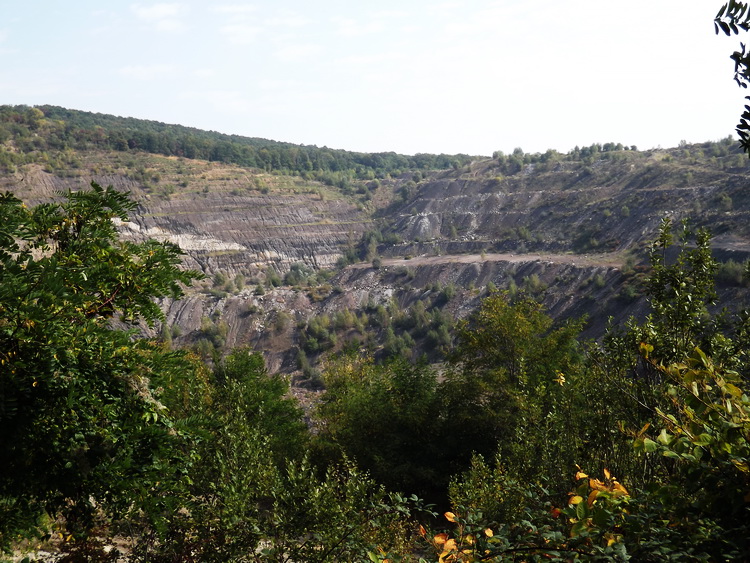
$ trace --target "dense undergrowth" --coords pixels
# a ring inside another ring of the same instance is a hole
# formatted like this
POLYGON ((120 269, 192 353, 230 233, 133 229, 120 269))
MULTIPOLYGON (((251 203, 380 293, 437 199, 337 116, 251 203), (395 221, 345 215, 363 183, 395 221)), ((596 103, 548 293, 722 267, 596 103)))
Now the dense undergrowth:
MULTIPOLYGON (((179 295, 199 274, 179 270, 179 248, 163 243, 132 244, 119 241, 111 219, 124 218, 134 205, 123 194, 94 185, 91 190, 68 194, 63 201, 28 208, 9 193, 0 200, 0 420, 3 469, 0 473, 0 547, 9 552, 54 546, 67 561, 114 561, 118 556, 135 561, 316 561, 707 560, 748 558, 750 400, 747 393, 748 314, 709 315, 717 269, 706 230, 674 232, 666 221, 650 255, 652 268, 646 286, 652 313, 645 321, 610 330, 600 344, 580 341, 581 321, 555 325, 531 295, 492 291, 467 320, 459 322, 439 345, 447 348, 448 362, 439 370, 426 363, 405 361, 398 352, 382 363, 355 347, 324 365, 320 374, 326 391, 310 422, 288 394, 287 381, 267 373, 261 356, 241 348, 208 366, 192 353, 140 338, 111 324, 155 323, 162 315, 152 298, 179 295)), ((375 309, 371 318, 397 317, 428 333, 443 321, 418 310, 405 315, 375 309)), ((320 346, 325 322, 305 327, 305 347, 320 346)), ((365 320, 354 316, 327 320, 351 328, 365 320)))

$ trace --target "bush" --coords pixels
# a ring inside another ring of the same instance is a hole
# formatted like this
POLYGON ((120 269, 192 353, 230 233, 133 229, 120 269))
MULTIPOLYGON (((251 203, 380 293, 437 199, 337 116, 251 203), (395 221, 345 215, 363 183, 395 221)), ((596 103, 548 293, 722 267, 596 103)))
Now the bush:
POLYGON ((717 282, 724 285, 740 287, 745 285, 746 283, 745 273, 747 270, 748 263, 742 264, 731 259, 726 262, 720 263, 716 275, 717 282))
POLYGON ((91 183, 91 189, 65 193, 59 201, 28 208, 9 193, 0 195, 0 223, 4 226, 0 242, 0 357, 3 389, 0 393, 0 456, 4 462, 0 478, 0 549, 7 549, 11 540, 45 513, 53 520, 59 518, 65 532, 81 540, 91 533, 96 516, 142 513, 156 518, 158 511, 147 499, 152 490, 179 485, 179 473, 186 469, 181 455, 173 453, 183 444, 173 430, 177 413, 164 408, 166 389, 177 386, 187 393, 199 386, 196 364, 182 352, 170 352, 160 345, 133 339, 130 332, 111 328, 115 314, 126 328, 141 322, 152 327, 165 319, 155 299, 182 296, 181 286, 201 276, 195 272, 179 270, 180 254, 176 246, 149 241, 139 244, 119 242, 113 219, 125 220, 136 205, 125 194, 91 183), (169 473, 162 470, 173 463, 169 473))

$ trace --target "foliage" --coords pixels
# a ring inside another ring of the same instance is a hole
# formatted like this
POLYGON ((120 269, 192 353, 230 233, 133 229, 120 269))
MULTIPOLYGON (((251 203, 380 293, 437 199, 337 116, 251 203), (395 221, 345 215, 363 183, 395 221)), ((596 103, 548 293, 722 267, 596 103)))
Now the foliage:
MULTIPOLYGON (((349 357, 330 364, 323 375, 326 391, 318 411, 321 429, 317 442, 321 455, 335 458, 337 450, 343 452, 375 478, 390 487, 417 493, 435 501, 445 501, 445 491, 452 474, 468 468, 473 452, 493 457, 498 447, 515 475, 536 475, 545 467, 560 467, 563 457, 571 467, 573 462, 569 444, 548 438, 555 427, 568 424, 572 391, 561 385, 563 369, 571 378, 581 362, 575 344, 580 322, 556 328, 535 301, 523 300, 516 304, 508 303, 506 294, 496 293, 485 299, 476 314, 458 329, 459 340, 453 355, 453 365, 439 381, 434 372, 422 364, 410 365, 402 359, 381 365, 349 357), (539 453, 531 458, 527 454, 531 449, 539 453)), ((407 315, 394 319, 393 324, 408 323, 413 333, 430 318, 419 302, 407 315)), ((386 343, 398 338, 390 325, 386 330, 386 343)))
MULTIPOLYGON (((750 28, 750 14, 747 3, 731 0, 721 7, 714 20, 714 27, 717 34, 721 31, 728 36, 739 34, 740 30, 747 32, 750 28)), ((750 80, 750 53, 746 49, 745 45, 741 43, 741 50, 733 53, 731 57, 735 64, 734 79, 739 86, 746 89, 750 80)), ((750 106, 746 105, 745 110, 741 116, 736 130, 740 138, 740 144, 745 152, 750 153, 750 112, 750 106)))
MULTIPOLYGON (((707 233, 698 234, 695 246, 684 243, 675 256, 668 224, 664 226, 652 254, 653 271, 647 287, 654 312, 642 326, 630 321, 627 334, 612 333, 602 349, 592 348, 591 363, 586 370, 560 380, 566 393, 550 397, 553 408, 565 407, 568 418, 540 431, 547 441, 562 443, 588 466, 613 461, 628 471, 630 493, 603 468, 604 480, 590 479, 580 471, 576 476, 580 483, 564 503, 559 496, 561 477, 548 469, 538 477, 544 489, 534 487, 534 473, 518 472, 502 447, 493 467, 475 458, 471 470, 451 484, 452 512, 445 514, 455 529, 430 536, 440 561, 514 560, 520 553, 531 560, 632 560, 645 561, 681 560, 745 560, 748 555, 748 514, 750 406, 741 375, 731 368, 745 353, 741 331, 734 327, 736 337, 722 333, 706 312, 713 295, 714 264, 709 253, 707 233), (694 346, 698 341, 712 345, 714 360, 694 346), (623 447, 628 440, 636 446, 627 454, 623 447), (627 440, 628 428, 640 428, 627 440)), ((543 453, 545 441, 526 440, 521 451, 543 453)))
POLYGON ((307 433, 300 410, 287 395, 289 385, 279 377, 267 375, 261 355, 240 349, 233 352, 216 366, 210 395, 206 401, 195 403, 187 420, 197 440, 193 447, 189 484, 179 496, 182 509, 165 514, 155 526, 140 525, 146 532, 137 538, 136 559, 146 561, 361 561, 374 544, 407 548, 409 532, 406 524, 413 502, 387 494, 368 477, 344 462, 321 475, 304 456, 307 433))
POLYGON ((439 462, 441 458, 439 396, 436 375, 432 369, 421 363, 413 365, 400 358, 381 365, 375 364, 372 360, 347 356, 329 364, 322 375, 326 390, 316 416, 321 420, 321 431, 315 442, 320 456, 334 459, 343 453, 377 480, 393 490, 402 490, 422 494, 433 494, 446 484, 446 475, 439 462))
POLYGON ((513 474, 534 474, 550 461, 557 466, 560 452, 552 453, 556 447, 553 441, 548 439, 546 432, 569 416, 568 388, 562 385, 566 378, 572 378, 579 369, 581 358, 576 341, 583 321, 572 322, 556 327, 537 302, 525 296, 512 303, 507 292, 489 294, 469 319, 458 324, 456 331, 456 344, 450 357, 453 368, 447 371, 443 386, 444 410, 449 414, 456 430, 447 438, 446 446, 462 453, 461 457, 467 459, 473 451, 489 458, 500 448, 505 463, 512 465, 513 474), (550 453, 531 457, 526 454, 530 450, 550 453))
MULTIPOLYGON (((662 428, 654 441, 644 431, 636 441, 636 447, 647 453, 660 453, 673 462, 669 481, 653 488, 652 495, 673 512, 673 521, 691 534, 696 547, 703 549, 713 558, 735 558, 750 553, 748 491, 750 487, 750 399, 743 388, 744 383, 739 374, 716 364, 697 347, 692 355, 683 362, 658 368, 668 381, 668 393, 672 400, 671 409, 658 410, 659 420, 655 429, 662 428)), ((650 346, 644 344, 644 354, 650 353, 650 346)))
POLYGON ((284 285, 301 285, 310 284, 311 277, 314 282, 314 271, 303 263, 298 262, 291 265, 290 270, 284 275, 284 285))
POLYGON ((321 314, 310 319, 300 333, 300 340, 302 348, 307 352, 311 354, 315 354, 332 348, 335 344, 337 339, 335 333, 331 331, 331 320, 329 315, 325 314, 321 314))
POLYGON ((507 521, 490 523, 477 507, 461 506, 445 513, 444 517, 451 527, 447 532, 429 533, 423 528, 423 536, 435 552, 440 563, 489 561, 494 562, 517 561, 520 556, 526 561, 615 560, 627 560, 628 556, 620 531, 626 517, 623 507, 627 505, 629 492, 605 470, 604 480, 594 479, 579 471, 576 475, 579 484, 569 495, 566 508, 560 508, 550 503, 544 488, 504 478, 502 487, 506 494, 524 499, 515 518, 507 521))
POLYGON ((451 358, 469 372, 486 373, 515 385, 523 383, 534 385, 541 379, 543 372, 565 371, 569 368, 576 345, 576 337, 581 327, 581 322, 569 323, 560 327, 553 327, 553 320, 544 313, 542 305, 530 298, 524 296, 512 303, 506 292, 497 292, 490 295, 482 301, 480 308, 471 315, 468 320, 460 322, 456 329, 457 344, 451 358))
POLYGON ((413 511, 420 508, 417 497, 406 499, 399 495, 386 493, 383 488, 350 465, 329 469, 321 480, 315 478, 315 473, 310 466, 304 464, 297 468, 290 467, 281 487, 274 493, 272 514, 267 527, 270 545, 259 553, 258 561, 363 561, 376 545, 392 550, 407 552, 413 550, 409 518, 413 511))
POLYGON ((658 237, 651 250, 652 272, 647 283, 647 290, 652 312, 644 327, 641 339, 655 346, 660 357, 667 361, 678 359, 681 353, 689 352, 694 346, 707 344, 712 337, 713 329, 707 308, 715 303, 714 277, 718 267, 711 254, 710 243, 711 235, 706 229, 700 229, 693 234, 685 223, 679 236, 678 254, 673 263, 669 264, 667 255, 673 244, 672 226, 669 219, 664 219, 658 237), (694 248, 689 244, 694 239, 694 248))
POLYGON ((303 421, 302 411, 293 399, 289 397, 289 384, 280 374, 267 374, 264 360, 261 354, 241 348, 234 350, 214 367, 214 408, 224 408, 223 402, 238 401, 241 405, 247 420, 246 424, 259 432, 267 442, 267 457, 275 459, 276 464, 281 466, 286 459, 297 459, 301 457, 307 437, 307 429, 303 421))
MULTIPOLYGON (((476 458, 469 473, 451 486, 453 509, 445 514, 450 529, 439 533, 422 532, 441 561, 511 561, 522 555, 527 560, 568 561, 572 559, 592 560, 687 561, 745 560, 750 552, 747 495, 750 471, 750 402, 738 374, 715 365, 699 348, 685 362, 656 367, 666 378, 665 393, 673 400, 668 408, 658 410, 658 423, 644 426, 634 439, 635 450, 645 457, 661 456, 670 462, 669 470, 652 476, 644 488, 630 493, 605 467, 602 479, 591 478, 580 470, 576 474, 577 485, 563 502, 545 487, 537 487, 528 480, 511 477, 498 463, 493 468, 476 458), (650 439, 652 427, 659 436, 650 439)), ((652 348, 644 343, 642 353, 647 357, 652 348)))
MULTIPOLYGON (((155 122, 73 110, 52 106, 29 107, 25 106, 0 106, 0 139, 6 136, 14 141, 22 155, 37 151, 51 151, 106 149, 127 152, 142 151, 150 153, 229 163, 266 170, 305 175, 345 190, 349 188, 352 179, 371 180, 376 176, 383 177, 403 169, 449 169, 456 163, 463 165, 471 159, 468 155, 436 155, 420 154, 409 156, 392 153, 360 153, 279 142, 263 139, 221 134, 192 128, 155 122)), ((9 155, 7 163, 0 157, 0 166, 13 166, 26 162, 3 151, 2 155, 9 155)))
POLYGON ((412 548, 409 518, 419 503, 386 492, 366 475, 347 465, 329 468, 322 477, 307 460, 290 460, 281 468, 265 462, 269 444, 236 413, 216 437, 217 442, 211 446, 195 474, 196 479, 192 488, 195 495, 186 509, 173 514, 163 542, 141 536, 137 544, 136 560, 155 562, 178 561, 280 561, 362 561, 376 544, 408 553, 412 548))
POLYGON ((521 515, 521 511, 526 505, 526 496, 520 488, 518 479, 510 475, 508 470, 503 464, 503 456, 495 455, 494 463, 490 464, 481 455, 473 455, 469 469, 452 477, 448 490, 451 506, 460 512, 477 515, 481 514, 482 521, 488 526, 496 527, 499 523, 516 521, 521 515))
POLYGON ((151 325, 164 318, 152 298, 181 295, 181 284, 191 282, 198 274, 177 269, 180 253, 176 247, 151 241, 139 245, 118 241, 113 219, 123 220, 133 205, 124 194, 94 185, 90 191, 66 194, 64 201, 28 209, 10 194, 2 196, 0 312, 2 382, 0 404, 3 432, 0 442, 4 464, 0 485, 0 543, 5 550, 23 534, 34 533, 42 514, 61 518, 64 533, 76 540, 67 548, 72 559, 107 560, 98 539, 88 539, 98 524, 97 533, 127 535, 134 541, 131 559, 148 561, 305 560, 362 560, 375 543, 403 548, 409 540, 408 517, 412 501, 386 494, 375 482, 348 466, 332 467, 322 477, 302 456, 307 435, 301 412, 288 395, 288 383, 266 373, 262 357, 241 349, 216 362, 212 379, 190 354, 168 351, 157 343, 135 338, 135 332, 113 328, 143 321, 151 325))
MULTIPOLYGON (((180 454, 175 449, 180 438, 156 389, 164 382, 194 370, 184 354, 169 352, 145 340, 133 340, 128 332, 111 328, 115 319, 128 324, 141 320, 151 325, 163 317, 153 298, 181 296, 182 286, 198 276, 194 272, 178 270, 180 255, 178 247, 153 241, 138 244, 119 242, 113 220, 124 220, 134 205, 126 195, 92 183, 90 191, 68 192, 62 201, 28 208, 10 194, 0 195, 0 361, 2 377, 0 384, 0 454, 4 460, 0 483, 0 505, 24 520, 43 513, 64 514, 70 533, 85 535, 92 524, 95 507, 110 511, 149 510, 143 503, 145 491, 160 481, 170 481, 180 454)), ((1 529, 0 544, 6 548, 16 528, 1 529)))
POLYGON ((743 287, 747 285, 747 280, 746 273, 748 269, 748 260, 743 263, 737 262, 730 258, 728 261, 720 263, 716 275, 716 283, 728 286, 743 287))

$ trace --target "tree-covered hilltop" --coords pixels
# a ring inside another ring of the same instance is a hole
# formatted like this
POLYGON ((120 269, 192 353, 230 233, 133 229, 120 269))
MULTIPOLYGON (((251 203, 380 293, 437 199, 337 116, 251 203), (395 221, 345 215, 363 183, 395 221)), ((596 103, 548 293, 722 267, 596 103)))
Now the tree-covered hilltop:
MULTIPOLYGON (((311 179, 324 180, 327 172, 343 174, 350 180, 368 180, 409 171, 442 170, 459 168, 487 156, 432 154, 401 155, 394 152, 365 153, 226 134, 154 121, 49 106, 1 105, 0 110, 0 169, 38 161, 39 153, 48 153, 48 157, 66 152, 95 150, 134 151, 233 164, 284 174, 303 175, 311 179)), ((510 155, 496 150, 491 157, 500 164, 504 174, 516 174, 529 165, 553 165, 561 161, 591 164, 602 158, 624 159, 624 152, 638 152, 637 146, 608 142, 575 147, 565 154, 553 149, 540 153, 528 153, 517 147, 510 155)), ((742 150, 739 146, 733 147, 730 138, 715 142, 711 141, 689 146, 684 141, 672 156, 694 163, 709 158, 733 156, 742 150)))
MULTIPOLYGON (((314 146, 298 145, 264 139, 225 134, 158 122, 68 109, 54 106, 6 106, 0 106, 0 144, 12 139, 16 150, 23 154, 39 151, 55 151, 100 149, 123 151, 141 151, 157 154, 228 163, 291 174, 346 173, 357 179, 371 179, 398 171, 410 169, 445 169, 461 166, 471 161, 470 155, 443 155, 419 154, 411 156, 397 154, 393 152, 373 153, 360 153, 314 146)), ((12 152, 0 150, 0 166, 19 162, 12 152)))

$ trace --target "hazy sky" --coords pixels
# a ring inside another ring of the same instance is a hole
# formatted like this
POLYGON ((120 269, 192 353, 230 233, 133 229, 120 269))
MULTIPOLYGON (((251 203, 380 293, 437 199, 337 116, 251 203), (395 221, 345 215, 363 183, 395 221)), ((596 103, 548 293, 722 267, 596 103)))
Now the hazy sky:
POLYGON ((0 0, 0 104, 45 104, 186 125, 223 132, 357 151, 436 152, 490 155, 495 150, 510 152, 518 146, 530 153, 612 141, 644 148, 719 139, 733 133, 746 94, 733 83, 730 55, 746 37, 715 36, 712 21, 723 1, 691 0, 499 0, 433 1, 411 0, 293 0, 136 2, 0 0))

